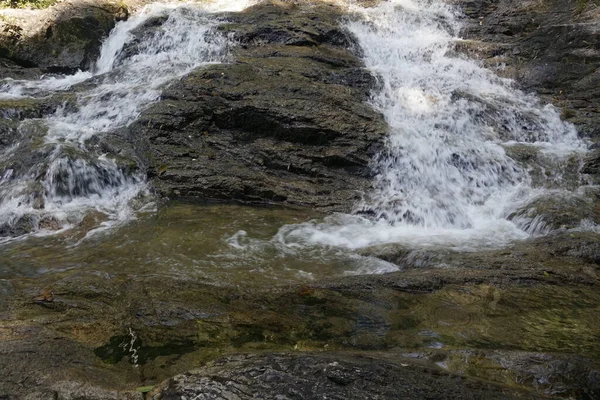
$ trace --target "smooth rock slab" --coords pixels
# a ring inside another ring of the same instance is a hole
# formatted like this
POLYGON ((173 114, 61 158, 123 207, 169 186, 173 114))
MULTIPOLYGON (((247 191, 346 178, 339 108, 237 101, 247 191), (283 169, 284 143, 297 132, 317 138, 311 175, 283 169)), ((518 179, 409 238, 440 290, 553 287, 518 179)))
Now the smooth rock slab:
POLYGON ((229 400, 262 399, 266 400, 309 399, 426 399, 492 399, 539 398, 533 394, 447 374, 440 371, 411 364, 402 364, 389 360, 351 354, 334 355, 320 354, 267 354, 263 355, 240 355, 222 358, 203 369, 179 375, 169 380, 153 392, 149 398, 156 400, 178 400, 183 399, 208 400, 225 399, 229 400))

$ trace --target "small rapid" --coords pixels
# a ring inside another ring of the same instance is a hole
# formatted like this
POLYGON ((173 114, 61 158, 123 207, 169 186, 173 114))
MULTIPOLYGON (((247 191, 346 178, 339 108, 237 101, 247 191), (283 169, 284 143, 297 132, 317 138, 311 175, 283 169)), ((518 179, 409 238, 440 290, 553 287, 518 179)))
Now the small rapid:
POLYGON ((539 99, 516 88, 513 81, 499 77, 479 63, 457 53, 455 47, 461 27, 460 16, 454 7, 441 1, 419 0, 390 0, 372 8, 349 5, 355 15, 347 24, 347 29, 357 38, 366 67, 379 79, 379 89, 372 94, 372 103, 384 116, 390 128, 386 148, 372 164, 376 175, 373 189, 356 208, 354 215, 333 215, 322 221, 283 227, 276 239, 291 246, 316 244, 354 249, 385 243, 401 243, 411 247, 428 246, 447 246, 464 250, 501 246, 512 241, 544 233, 543 224, 536 224, 535 217, 509 218, 516 211, 552 190, 556 193, 568 193, 568 188, 556 187, 557 179, 545 178, 540 182, 533 182, 529 167, 510 157, 510 150, 517 146, 525 146, 552 160, 566 160, 570 157, 581 157, 588 147, 571 124, 561 121, 559 113, 553 106, 542 104, 539 99))
MULTIPOLYGON (((333 214, 321 220, 283 226, 272 241, 286 248, 305 249, 316 245, 356 249, 395 242, 410 247, 437 246, 468 250, 502 246, 516 240, 547 233, 551 229, 529 205, 545 196, 572 198, 585 191, 586 179, 581 175, 576 183, 563 171, 572 158, 581 159, 588 147, 571 124, 561 121, 558 110, 519 90, 511 80, 503 78, 455 50, 461 27, 460 15, 454 7, 441 1, 419 0, 390 0, 373 7, 361 7, 354 1, 337 1, 351 13, 345 27, 356 38, 365 65, 380 82, 372 93, 371 104, 384 115, 390 130, 384 151, 373 161, 374 179, 373 188, 356 207, 353 214, 333 214), (541 174, 512 154, 523 148, 536 153, 541 174)), ((191 5, 154 3, 115 27, 103 45, 100 56, 91 70, 67 76, 48 76, 36 81, 0 80, 0 100, 35 101, 60 98, 63 104, 49 116, 22 120, 14 131, 19 140, 0 152, 0 236, 17 236, 25 231, 56 232, 80 223, 90 211, 102 214, 100 227, 109 227, 134 218, 137 210, 150 206, 144 173, 102 153, 93 139, 128 126, 150 105, 159 100, 163 86, 203 65, 227 62, 232 41, 216 29, 222 22, 215 12, 240 11, 258 1, 222 0, 191 5)), ((252 239, 236 233, 242 247, 253 247, 252 239)))
POLYGON ((81 221, 89 211, 94 210, 106 216, 103 226, 128 220, 134 216, 136 207, 146 203, 134 201, 146 192, 145 177, 140 173, 130 172, 116 161, 97 151, 89 140, 128 125, 135 120, 144 109, 160 98, 161 88, 169 82, 203 65, 227 62, 231 40, 216 29, 223 21, 214 13, 228 11, 241 11, 255 2, 222 0, 198 5, 164 4, 151 4, 126 21, 118 23, 102 46, 101 55, 91 70, 67 76, 48 76, 36 81, 6 79, 0 82, 0 100, 21 100, 43 99, 55 96, 67 96, 62 106, 49 116, 23 120, 16 128, 18 140, 0 155, 0 236, 18 235, 23 231, 43 231, 65 229, 81 221), (144 28, 145 23, 158 19, 165 19, 158 28, 144 28))

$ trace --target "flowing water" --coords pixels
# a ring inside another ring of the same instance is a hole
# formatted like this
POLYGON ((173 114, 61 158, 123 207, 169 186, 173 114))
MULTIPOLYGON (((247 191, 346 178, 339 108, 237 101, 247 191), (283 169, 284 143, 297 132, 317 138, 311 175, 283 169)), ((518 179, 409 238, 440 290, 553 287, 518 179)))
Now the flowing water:
MULTIPOLYGON (((228 352, 356 350, 384 350, 395 357, 428 359, 446 370, 505 383, 566 391, 562 380, 578 388, 598 373, 582 359, 599 354, 599 294, 583 267, 558 259, 559 269, 524 271, 538 259, 476 253, 468 265, 479 265, 479 255, 493 267, 500 259, 508 270, 523 262, 504 276, 474 269, 439 289, 438 268, 379 278, 325 279, 347 275, 377 274, 399 270, 398 266, 365 255, 364 247, 392 243, 416 250, 414 259, 431 248, 473 250, 501 247, 513 241, 547 233, 550 229, 532 204, 549 196, 563 203, 585 199, 588 184, 577 168, 587 146, 571 125, 560 120, 558 112, 477 63, 454 52, 461 21, 454 8, 438 0, 391 0, 366 9, 351 1, 336 1, 350 10, 346 27, 358 40, 365 65, 380 81, 370 103, 384 115, 391 130, 386 148, 372 163, 376 174, 373 189, 351 214, 322 215, 305 209, 172 202, 157 208, 147 190, 145 178, 95 150, 93 139, 129 125, 146 108, 159 99, 164 85, 206 64, 230 62, 231 39, 219 33, 220 11, 241 11, 255 1, 221 0, 197 5, 152 4, 112 30, 92 71, 66 76, 48 76, 36 81, 0 80, 0 101, 30 102, 60 99, 63 105, 48 117, 27 119, 18 124, 16 144, 0 153, 0 256, 0 314, 8 317, 0 327, 0 344, 36 346, 41 367, 51 360, 53 370, 81 369, 90 382, 110 378, 130 388, 152 385, 228 352), (66 360, 43 352, 60 340, 80 348, 66 360), (571 276, 570 285, 540 284, 546 279, 557 281, 554 271, 571 276), (536 165, 524 164, 515 153, 536 154, 536 165), (56 298, 51 302, 35 300, 45 289, 56 298), (570 366, 564 376, 563 354, 570 366)), ((442 250, 437 266, 464 265, 461 252, 454 262, 442 250)), ((8 357, 27 357, 16 351, 8 357)), ((585 224, 578 229, 598 229, 585 224)))
POLYGON ((84 225, 50 237, 34 237, 5 244, 2 250, 0 279, 40 278, 78 271, 100 271, 104 274, 126 274, 145 276, 168 276, 174 278, 198 279, 222 285, 238 284, 307 282, 325 277, 396 271, 397 267, 388 263, 334 249, 315 249, 311 250, 290 248, 272 239, 281 225, 299 223, 316 216, 307 211, 267 207, 255 208, 231 205, 202 205, 178 202, 162 208, 157 212, 114 229, 110 233, 83 240, 89 228, 84 225), (232 232, 242 230, 232 237, 232 232))
POLYGON ((207 4, 203 7, 160 4, 149 5, 130 20, 118 24, 102 47, 100 56, 91 72, 80 72, 70 76, 42 78, 38 81, 18 81, 6 80, 0 84, 0 99, 44 98, 68 90, 77 92, 76 98, 46 118, 25 120, 17 128, 21 140, 0 155, 0 166, 4 172, 0 180, 0 226, 12 226, 24 224, 30 229, 43 231, 45 227, 68 228, 81 221, 87 212, 94 210, 107 214, 108 218, 104 225, 131 219, 135 211, 135 198, 143 195, 145 188, 144 177, 128 174, 115 161, 94 153, 87 142, 95 136, 127 125, 134 121, 141 111, 160 98, 160 87, 202 65, 227 61, 231 41, 215 29, 222 21, 212 13, 219 11, 239 11, 250 5, 250 1, 222 1, 207 4), (143 24, 158 18, 166 18, 160 29, 152 30, 143 24), (78 90, 77 85, 84 83, 89 85, 78 90))
MULTIPOLYGON (((303 251, 318 260, 319 268, 297 267, 296 274, 310 277, 318 270, 327 272, 322 274, 385 272, 393 269, 390 265, 370 262, 339 249, 354 249, 394 242, 413 248, 432 246, 468 250, 502 246, 513 241, 549 232, 543 218, 528 208, 531 202, 546 195, 565 196, 587 183, 580 175, 575 186, 558 171, 573 159, 580 159, 588 147, 570 124, 561 121, 556 109, 517 89, 512 81, 498 77, 478 63, 454 52, 460 29, 460 17, 453 7, 443 2, 422 0, 391 0, 369 9, 350 2, 340 2, 349 10, 347 29, 357 38, 366 67, 380 80, 380 88, 372 94, 371 104, 383 114, 391 129, 386 148, 373 163, 376 174, 373 191, 357 206, 355 214, 339 214, 289 223, 285 217, 269 225, 282 227, 270 237, 253 236, 252 230, 243 227, 244 212, 238 210, 240 221, 226 225, 228 230, 205 246, 221 248, 221 255, 265 260, 297 256, 303 251), (555 172, 534 177, 532 167, 510 158, 511 152, 524 147, 544 158, 555 172), (365 267, 322 268, 326 263, 347 262, 348 257, 361 260, 365 267)), ((214 12, 242 10, 254 1, 218 1, 192 5, 152 4, 111 31, 92 70, 67 76, 49 76, 37 81, 0 81, 0 99, 30 101, 66 95, 64 105, 49 117, 24 120, 17 129, 20 140, 0 155, 0 234, 13 237, 31 229, 39 235, 78 229, 56 240, 66 245, 82 244, 81 227, 94 233, 151 213, 154 207, 143 176, 129 172, 126 166, 97 152, 89 140, 130 124, 146 108, 160 98, 161 87, 203 65, 229 61, 229 48, 235 44, 216 29, 222 21, 214 12), (158 29, 151 26, 152 19, 165 19, 158 29)), ((196 260, 210 254, 212 250, 192 255, 183 251, 179 256, 196 260)), ((155 264, 174 261, 154 254, 155 264)), ((148 230, 144 223, 126 228, 148 230)), ((211 209, 199 207, 197 212, 211 214, 211 209)), ((122 236, 121 229, 108 232, 122 236)))
POLYGON ((508 219, 514 212, 552 191, 553 197, 568 194, 573 188, 567 187, 561 177, 551 174, 540 182, 533 182, 529 168, 508 156, 512 147, 528 147, 553 161, 559 171, 570 157, 581 157, 588 147, 572 125, 562 121, 556 109, 517 89, 511 80, 500 78, 477 62, 453 53, 461 25, 455 8, 443 2, 422 0, 391 0, 371 9, 353 8, 358 16, 346 25, 358 40, 366 66, 379 78, 382 89, 373 95, 372 104, 383 113, 391 129, 386 150, 373 162, 377 174, 374 191, 358 206, 356 215, 334 215, 321 222, 314 222, 282 228, 282 236, 288 244, 317 244, 355 249, 383 243, 403 243, 410 247, 429 246, 446 246, 466 250, 504 245, 512 241, 547 232, 544 223, 535 223, 536 216, 508 219))

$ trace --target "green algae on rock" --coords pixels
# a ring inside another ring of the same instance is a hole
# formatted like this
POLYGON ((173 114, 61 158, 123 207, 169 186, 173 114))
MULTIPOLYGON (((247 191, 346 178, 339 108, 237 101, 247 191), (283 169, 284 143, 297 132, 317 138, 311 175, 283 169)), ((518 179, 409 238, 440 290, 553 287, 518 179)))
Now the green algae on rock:
MULTIPOLYGON (((11 393, 42 388, 62 393, 53 382, 64 380, 123 391, 156 384, 176 374, 202 367, 206 362, 238 353, 277 352, 324 352, 325 357, 341 358, 344 351, 368 351, 374 359, 387 359, 379 350, 402 358, 409 365, 420 359, 432 368, 507 384, 519 389, 537 387, 540 393, 550 390, 559 395, 580 395, 591 399, 598 390, 598 382, 593 378, 599 369, 596 354, 600 353, 597 339, 600 298, 597 289, 597 238, 581 232, 578 237, 554 237, 555 242, 539 242, 537 250, 523 255, 523 247, 467 254, 442 253, 428 262, 396 273, 376 276, 333 277, 312 282, 298 276, 284 284, 274 284, 271 277, 226 271, 225 279, 212 280, 205 274, 179 272, 170 265, 145 265, 136 252, 124 250, 131 258, 119 257, 121 264, 112 267, 107 256, 101 263, 96 256, 117 247, 99 245, 89 254, 73 254, 75 263, 89 262, 85 268, 70 268, 67 262, 55 263, 56 255, 51 247, 39 246, 25 253, 13 252, 10 262, 36 259, 55 268, 44 268, 8 278, 0 312, 3 319, 0 370, 13 380, 23 373, 35 378, 36 386, 7 386, 11 393), (57 342, 86 369, 75 369, 55 352, 57 342), (31 300, 45 289, 51 289, 55 301, 39 305, 31 300), (535 368, 538 357, 552 367, 543 371, 535 368), (27 352, 33 345, 37 353, 27 352)), ((170 212, 177 221, 189 221, 196 213, 181 206, 170 212)), ((158 235, 149 244, 165 241, 158 235)), ((215 223, 201 222, 214 230, 215 223)), ((238 212, 241 219, 248 220, 249 216, 238 212)), ((149 235, 155 235, 151 229, 143 229, 149 235)))

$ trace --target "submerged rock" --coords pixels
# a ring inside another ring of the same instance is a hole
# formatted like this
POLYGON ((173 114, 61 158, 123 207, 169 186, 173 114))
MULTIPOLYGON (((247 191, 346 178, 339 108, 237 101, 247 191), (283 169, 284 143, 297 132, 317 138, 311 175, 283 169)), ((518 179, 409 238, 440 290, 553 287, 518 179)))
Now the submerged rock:
MULTIPOLYGON (((37 274, 20 258, 12 259, 0 269, 10 286, 0 293, 0 374, 6 378, 0 393, 18 398, 23 394, 49 391, 65 398, 73 387, 117 394, 156 384, 175 375, 202 367, 207 362, 226 356, 226 362, 212 376, 246 376, 246 371, 262 368, 284 374, 281 381, 258 381, 247 386, 251 392, 271 393, 300 380, 299 392, 320 384, 324 394, 348 394, 345 389, 372 391, 384 398, 396 398, 383 387, 397 381, 416 394, 437 393, 452 381, 452 393, 476 396, 480 390, 495 394, 498 389, 468 379, 442 374, 437 384, 429 378, 440 374, 440 366, 452 373, 539 391, 591 400, 598 391, 598 303, 598 235, 581 234, 572 238, 558 237, 546 246, 526 254, 523 248, 466 254, 438 254, 438 260, 389 275, 340 277, 305 284, 260 286, 250 283, 219 285, 190 274, 147 273, 138 265, 122 266, 116 271, 100 262, 85 270, 56 267, 57 271, 37 274), (336 370, 330 377, 317 373, 325 361, 351 367, 350 375, 336 370), (381 364, 391 371, 380 388, 372 387, 368 376, 378 376, 381 364), (285 356, 240 358, 232 354, 272 352, 294 352, 285 356), (347 356, 347 351, 369 351, 364 362, 347 356), (35 297, 46 291, 52 292, 53 302, 35 302, 35 297), (549 367, 541 370, 534 360, 543 360, 549 367), (414 365, 427 360, 426 370, 414 365), (268 360, 277 360, 280 369, 268 360)), ((206 372, 194 372, 162 386, 163 394, 185 394, 185 390, 199 390, 197 382, 213 385, 206 372)))

